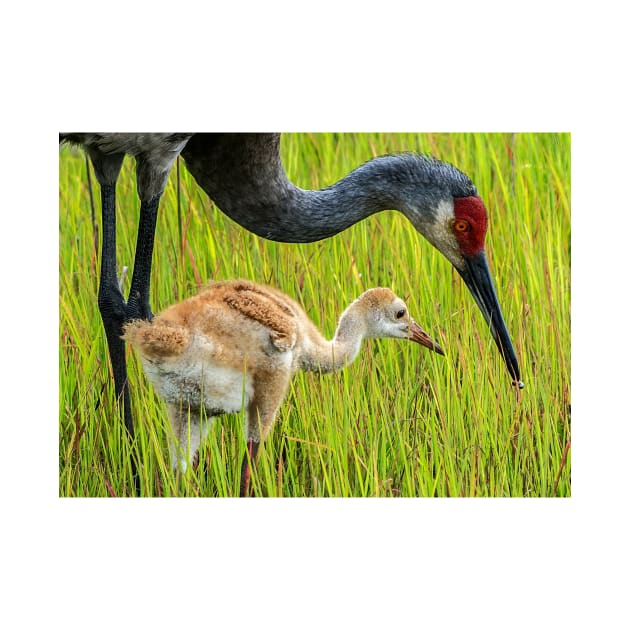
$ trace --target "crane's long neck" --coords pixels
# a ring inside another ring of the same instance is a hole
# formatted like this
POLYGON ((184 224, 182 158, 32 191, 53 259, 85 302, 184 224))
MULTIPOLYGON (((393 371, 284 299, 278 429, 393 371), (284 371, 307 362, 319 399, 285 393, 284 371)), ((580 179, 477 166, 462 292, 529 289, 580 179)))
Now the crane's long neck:
MULTIPOLYGON (((268 239, 285 242, 312 242, 332 236, 374 213, 388 209, 406 210, 410 196, 414 194, 414 208, 419 209, 417 163, 421 156, 407 154, 377 158, 362 165, 334 185, 321 190, 304 190, 294 185, 288 180, 280 159, 278 134, 200 134, 194 136, 182 152, 188 168, 200 185, 223 212, 248 230, 268 239)), ((429 174, 427 181, 430 191, 431 179, 429 174)), ((431 206, 427 198, 427 209, 431 206)))
POLYGON ((354 361, 359 353, 362 342, 366 335, 366 327, 365 322, 352 305, 341 316, 333 339, 329 341, 324 339, 314 327, 302 342, 302 351, 300 356, 299 365, 301 369, 309 371, 330 372, 342 369, 354 361))

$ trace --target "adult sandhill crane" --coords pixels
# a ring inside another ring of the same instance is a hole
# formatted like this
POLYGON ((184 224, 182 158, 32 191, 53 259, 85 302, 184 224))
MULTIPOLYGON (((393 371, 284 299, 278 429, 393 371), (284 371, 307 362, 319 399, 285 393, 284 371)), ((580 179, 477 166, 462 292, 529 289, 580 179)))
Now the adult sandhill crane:
POLYGON ((452 263, 467 285, 484 316, 513 380, 521 387, 519 365, 499 305, 484 251, 487 217, 486 209, 471 179, 455 167, 435 159, 412 153, 379 157, 367 162, 333 185, 321 190, 302 190, 287 179, 280 157, 280 134, 92 133, 60 133, 60 141, 83 145, 91 159, 101 190, 103 228, 98 303, 108 343, 117 398, 122 398, 125 423, 132 436, 133 430, 122 329, 124 323, 137 318, 150 319, 152 315, 149 298, 152 254, 158 205, 174 160, 181 153, 190 172, 219 208, 243 227, 264 238, 285 242, 312 242, 329 237, 373 214, 387 209, 399 210, 452 263), (115 186, 125 153, 134 156, 137 163, 137 187, 140 200, 140 216, 133 272, 128 300, 120 292, 116 272, 115 186))
POLYGON ((240 495, 247 496, 250 476, 249 461, 254 461, 260 444, 268 433, 286 393, 291 376, 298 370, 329 372, 341 369, 356 358, 364 338, 407 338, 444 355, 440 346, 410 317, 405 303, 388 288, 375 288, 364 292, 341 314, 333 340, 327 341, 297 302, 276 289, 244 280, 214 283, 195 296, 169 307, 151 321, 137 319, 124 325, 124 337, 137 351, 148 379, 166 403, 175 439, 169 442, 173 466, 185 472, 209 426, 203 419, 247 409, 246 431, 248 450, 242 463, 240 495))

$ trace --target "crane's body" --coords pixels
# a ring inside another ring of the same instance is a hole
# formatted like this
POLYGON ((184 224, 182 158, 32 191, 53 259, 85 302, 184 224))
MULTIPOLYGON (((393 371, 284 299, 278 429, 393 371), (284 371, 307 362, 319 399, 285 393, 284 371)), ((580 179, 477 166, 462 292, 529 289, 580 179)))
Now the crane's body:
POLYGON ((288 181, 280 156, 280 134, 269 133, 253 134, 222 133, 216 134, 162 133, 139 134, 123 133, 70 133, 60 135, 60 141, 83 145, 91 159, 101 190, 103 228, 98 303, 108 343, 117 398, 122 400, 125 423, 132 436, 133 431, 124 344, 121 338, 124 324, 137 318, 151 320, 150 293, 151 264, 158 207, 172 164, 180 154, 197 182, 221 210, 246 229, 268 239, 285 242, 312 242, 329 237, 382 210, 398 210, 452 263, 464 280, 483 314, 514 382, 521 387, 519 365, 499 305, 484 251, 487 217, 486 209, 469 177, 453 166, 432 158, 412 153, 378 157, 367 162, 333 185, 321 190, 303 190, 288 181), (116 271, 116 209, 115 188, 123 159, 126 154, 135 157, 140 211, 137 245, 129 295, 125 301, 119 287, 116 271))

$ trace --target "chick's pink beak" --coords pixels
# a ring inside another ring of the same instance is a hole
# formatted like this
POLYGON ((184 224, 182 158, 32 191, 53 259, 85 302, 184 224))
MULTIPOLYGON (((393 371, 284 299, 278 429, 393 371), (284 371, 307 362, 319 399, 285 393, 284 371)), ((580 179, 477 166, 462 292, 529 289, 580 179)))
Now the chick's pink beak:
POLYGON ((409 339, 439 354, 444 355, 445 353, 438 343, 429 336, 427 332, 422 329, 417 323, 412 321, 409 330, 409 339))

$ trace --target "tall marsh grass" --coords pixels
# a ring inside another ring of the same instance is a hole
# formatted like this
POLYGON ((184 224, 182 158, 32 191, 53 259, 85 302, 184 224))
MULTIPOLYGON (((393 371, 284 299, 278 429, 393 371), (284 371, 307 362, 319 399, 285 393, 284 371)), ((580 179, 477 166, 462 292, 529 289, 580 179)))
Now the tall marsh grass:
MULTIPOLYGON (((471 176, 491 213, 486 248, 503 312, 520 360, 525 389, 516 393, 482 316, 460 278, 445 259, 426 242, 398 212, 383 212, 326 241, 300 246, 262 240, 241 228, 216 209, 182 164, 172 173, 160 207, 152 281, 153 312, 195 293, 207 280, 241 277, 275 285, 298 300, 329 338, 344 307, 368 287, 389 286, 406 300, 413 316, 446 350, 446 358, 395 340, 368 340, 354 365, 334 375, 298 374, 262 452, 252 483, 256 496, 299 497, 570 496, 570 138, 568 134, 369 134, 286 134, 282 141, 282 157, 290 178, 304 189, 328 186, 374 155, 404 151, 422 151, 453 163, 471 176)), ((59 495, 64 496, 135 496, 130 449, 137 449, 142 496, 236 496, 244 441, 240 415, 218 418, 201 453, 198 470, 183 477, 171 474, 167 446, 169 425, 163 405, 147 383, 134 355, 129 351, 129 371, 136 426, 135 444, 130 445, 116 408, 105 340, 96 303, 100 242, 100 197, 92 176, 96 213, 93 222, 85 156, 80 150, 60 149, 60 296, 59 495)), ((118 185, 118 264, 132 269, 138 211, 133 162, 127 158, 118 185)))

